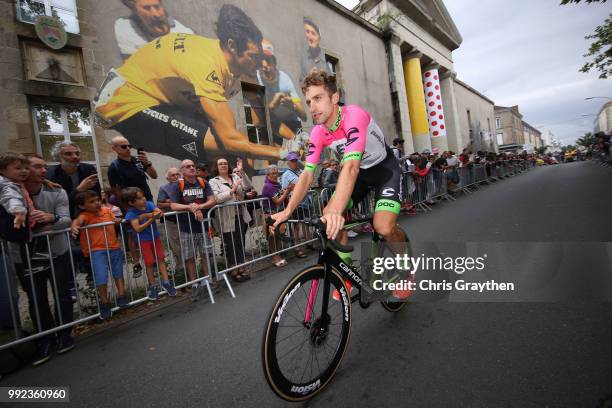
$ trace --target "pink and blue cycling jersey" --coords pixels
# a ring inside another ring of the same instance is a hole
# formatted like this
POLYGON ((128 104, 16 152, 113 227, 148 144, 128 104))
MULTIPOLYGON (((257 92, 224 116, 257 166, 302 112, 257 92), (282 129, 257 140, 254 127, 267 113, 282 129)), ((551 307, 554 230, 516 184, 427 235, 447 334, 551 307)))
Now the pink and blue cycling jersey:
POLYGON ((305 170, 314 171, 320 160, 321 153, 325 147, 329 147, 336 152, 343 162, 350 160, 361 160, 360 169, 367 169, 383 161, 387 155, 387 148, 382 130, 367 111, 356 105, 340 107, 334 125, 329 129, 323 125, 317 125, 312 129, 309 142, 309 150, 306 155, 305 170))

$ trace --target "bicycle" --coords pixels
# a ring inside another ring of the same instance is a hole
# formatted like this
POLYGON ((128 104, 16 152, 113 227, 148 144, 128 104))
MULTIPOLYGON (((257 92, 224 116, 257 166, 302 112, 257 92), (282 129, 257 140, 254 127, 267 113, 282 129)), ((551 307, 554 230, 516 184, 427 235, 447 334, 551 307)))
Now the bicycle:
MULTIPOLYGON (((314 227, 314 235, 320 242, 319 262, 298 272, 282 290, 270 313, 264 333, 262 353, 265 378, 272 389, 283 400, 298 402, 312 398, 328 385, 335 373, 346 351, 351 330, 352 303, 356 301, 365 309, 378 300, 387 311, 399 312, 407 302, 388 300, 389 292, 374 291, 373 282, 378 277, 372 274, 365 280, 354 265, 346 265, 335 251, 352 252, 352 247, 327 239, 324 225, 318 217, 308 220, 288 220, 287 223, 302 223, 314 227), (351 296, 345 285, 345 280, 349 280, 358 293, 351 296), (338 300, 330 299, 333 289, 339 293, 338 300), (290 341, 299 340, 295 347, 290 341), (287 361, 288 356, 294 358, 287 361)), ((368 262, 361 262, 362 269, 369 273, 372 259, 378 256, 396 256, 394 252, 380 235, 373 232, 368 262)), ((391 270, 386 272, 387 283, 399 280, 401 272, 391 270)), ((372 217, 352 221, 345 229, 363 222, 371 222, 372 217)), ((410 244, 406 235, 406 247, 410 256, 410 244)), ((276 233, 284 239, 277 225, 276 233)), ((268 225, 272 225, 273 219, 267 218, 268 225)))

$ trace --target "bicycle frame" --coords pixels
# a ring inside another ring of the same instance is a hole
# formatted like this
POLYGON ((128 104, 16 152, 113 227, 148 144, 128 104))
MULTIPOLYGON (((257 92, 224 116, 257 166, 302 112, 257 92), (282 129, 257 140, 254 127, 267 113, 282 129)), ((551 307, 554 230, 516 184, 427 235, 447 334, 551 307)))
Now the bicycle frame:
MULTIPOLYGON (((323 298, 324 299, 321 313, 322 317, 326 315, 329 301, 329 290, 330 286, 328 277, 332 268, 337 270, 343 277, 351 282, 354 287, 358 288, 359 292, 351 298, 351 302, 356 301, 360 296, 362 290, 368 295, 372 294, 373 290, 354 267, 345 263, 328 243, 322 233, 318 233, 322 248, 319 255, 317 264, 324 266, 324 277, 323 283, 324 287, 323 298)), ((307 308, 305 309, 304 323, 310 322, 312 315, 312 311, 318 288, 320 282, 314 281, 311 286, 307 308)), ((373 243, 372 252, 373 252, 381 239, 374 231, 372 238, 373 243)), ((373 257, 376 254, 372 253, 373 257)))

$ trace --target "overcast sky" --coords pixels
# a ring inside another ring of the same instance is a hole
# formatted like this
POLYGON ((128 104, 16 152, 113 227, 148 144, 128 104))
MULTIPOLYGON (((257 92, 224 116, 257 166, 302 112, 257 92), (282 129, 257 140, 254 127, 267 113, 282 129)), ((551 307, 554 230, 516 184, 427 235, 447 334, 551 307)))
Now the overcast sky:
MULTIPOLYGON (((518 105, 525 121, 534 126, 549 128, 563 144, 568 144, 592 129, 595 116, 606 100, 596 99, 585 101, 585 97, 598 96, 612 97, 612 79, 600 80, 595 72, 585 74, 578 71, 585 61, 583 57, 592 41, 583 39, 612 12, 612 3, 559 6, 560 0, 443 0, 463 38, 460 48, 453 52, 454 66, 459 78, 490 98, 498 105, 507 106, 518 105)), ((338 2, 349 8, 357 4, 357 0, 342 0, 338 2)))

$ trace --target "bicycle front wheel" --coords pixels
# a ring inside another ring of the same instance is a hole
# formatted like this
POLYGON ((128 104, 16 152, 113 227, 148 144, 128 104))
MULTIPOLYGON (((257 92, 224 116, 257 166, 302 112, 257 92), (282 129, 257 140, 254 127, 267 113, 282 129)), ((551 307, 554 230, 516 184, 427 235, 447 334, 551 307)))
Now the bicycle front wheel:
POLYGON ((338 272, 332 270, 328 276, 328 294, 324 297, 324 266, 316 265, 299 272, 282 291, 272 310, 265 329, 262 354, 265 377, 272 390, 280 397, 288 401, 296 402, 311 398, 323 389, 334 375, 342 359, 347 347, 351 326, 351 300, 343 281, 338 272), (328 308, 325 317, 321 314, 323 302, 327 302, 328 308), (334 289, 338 291, 338 300, 332 299, 334 289))

